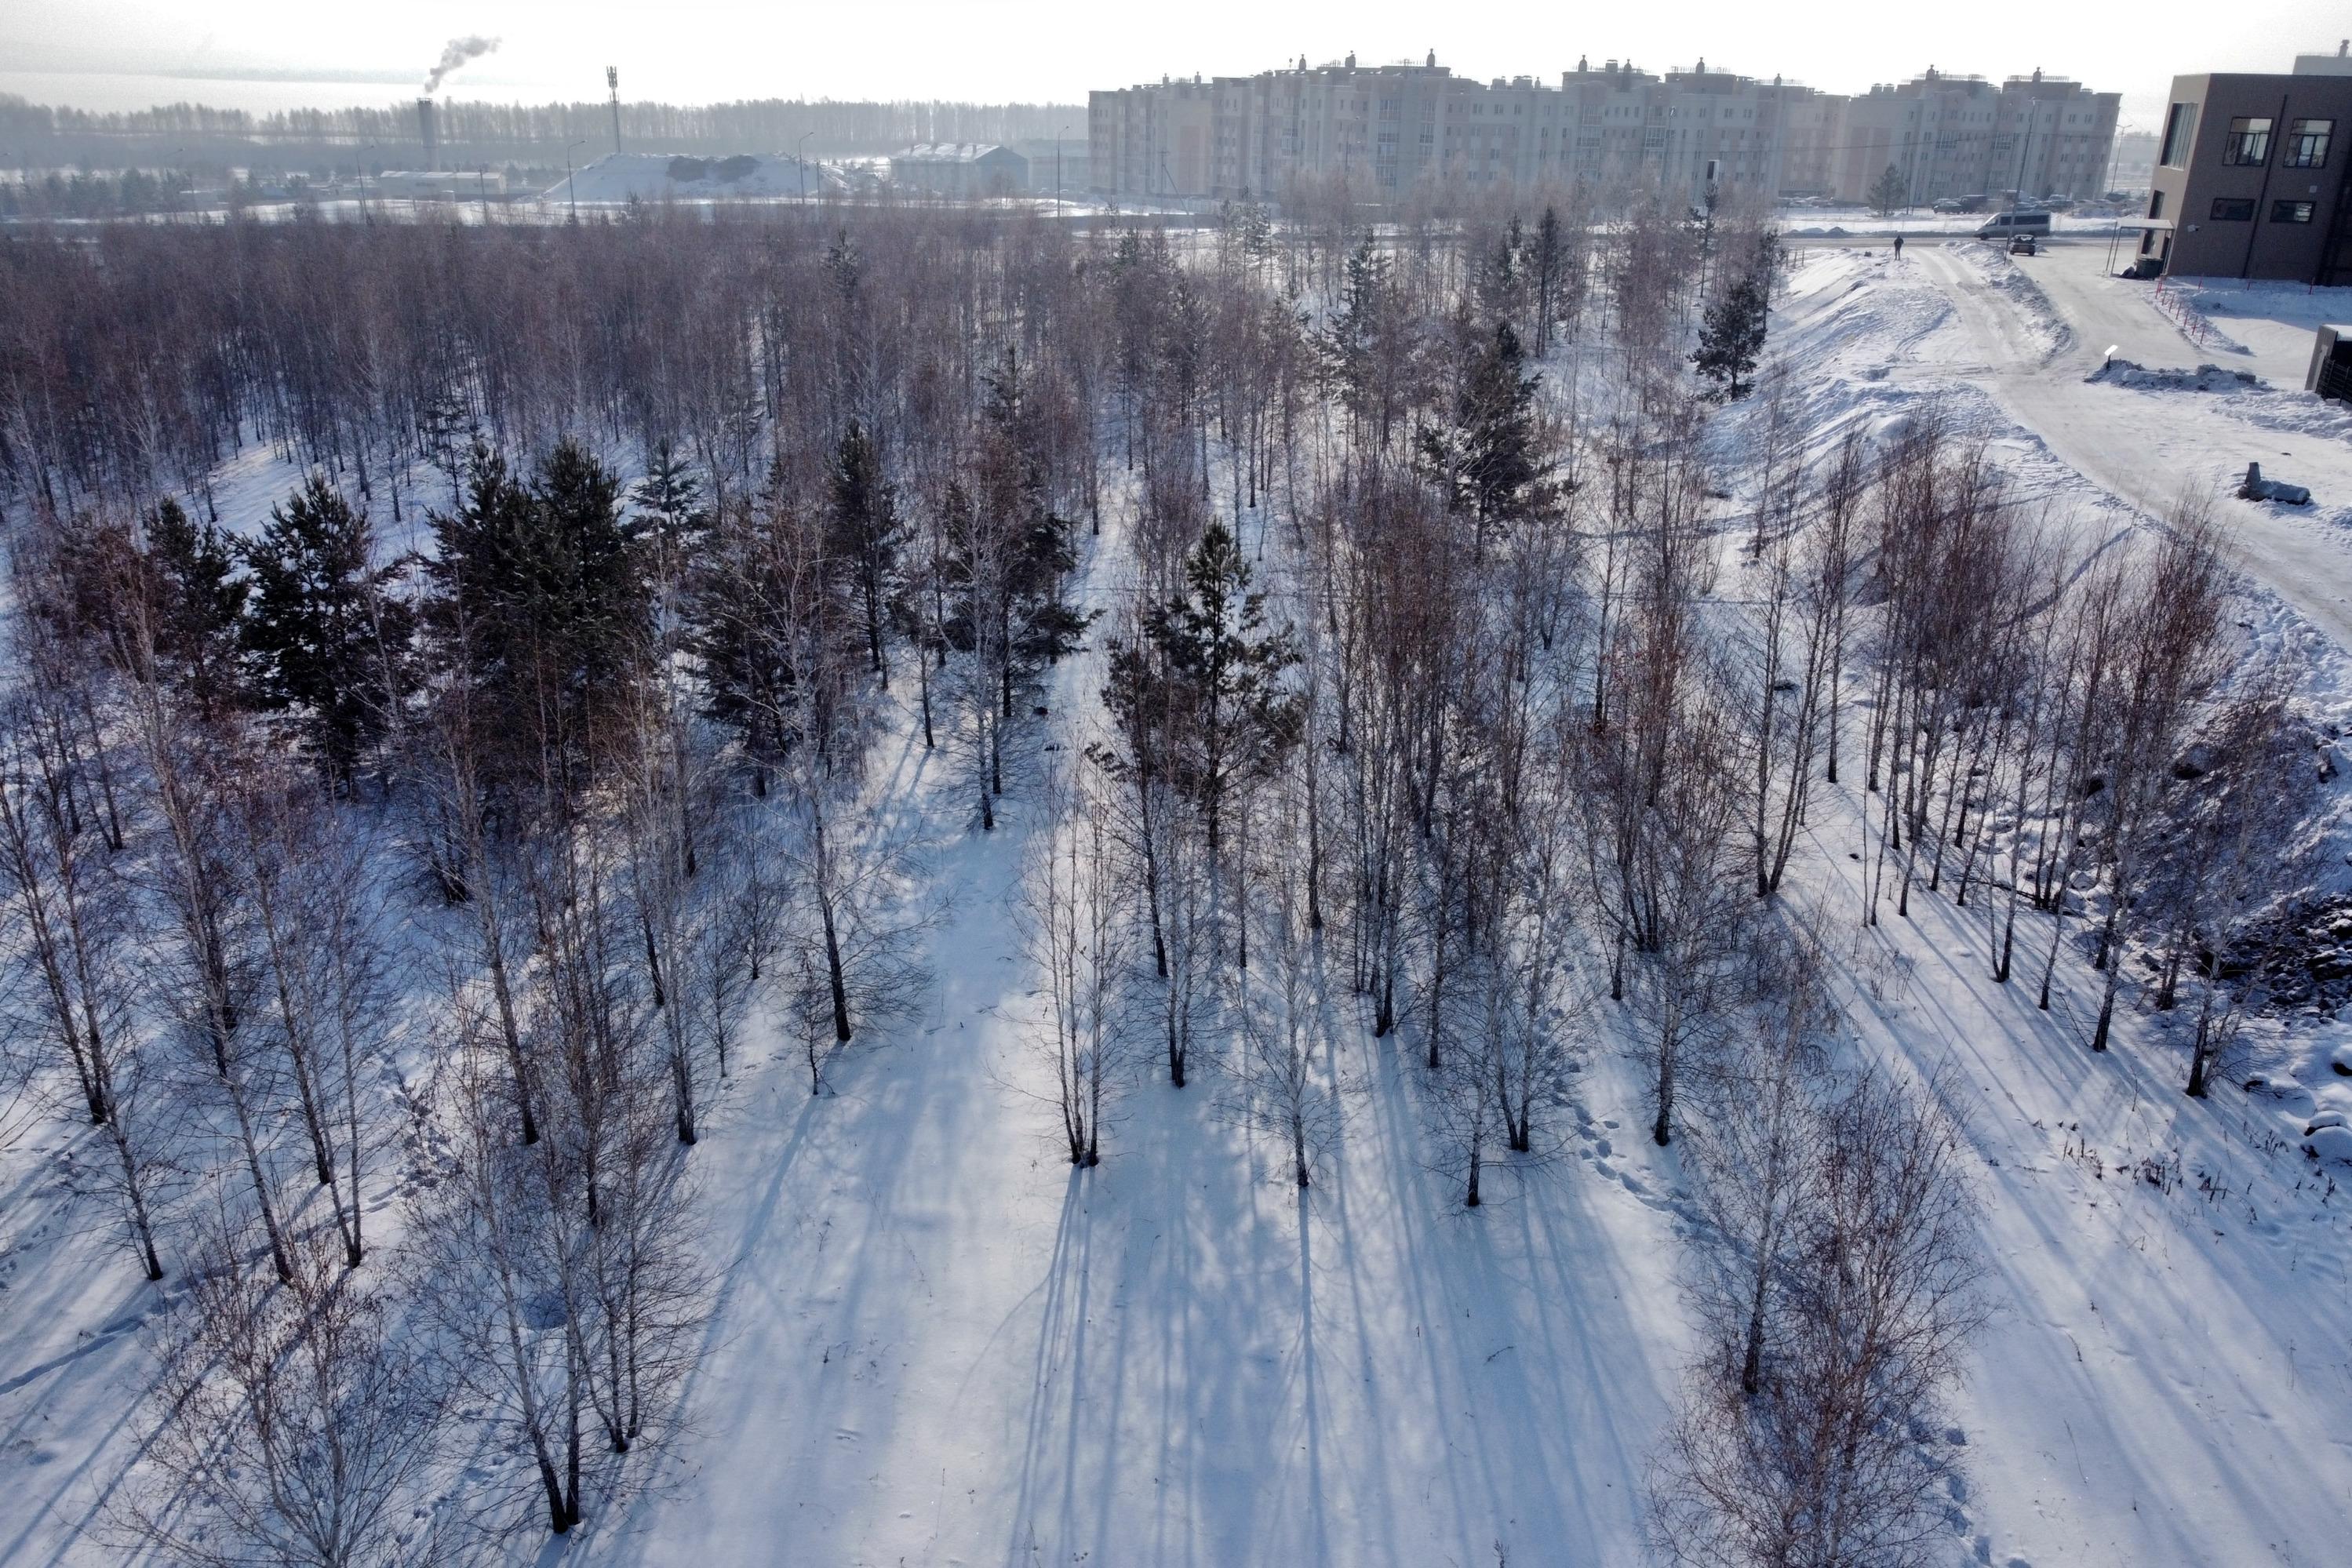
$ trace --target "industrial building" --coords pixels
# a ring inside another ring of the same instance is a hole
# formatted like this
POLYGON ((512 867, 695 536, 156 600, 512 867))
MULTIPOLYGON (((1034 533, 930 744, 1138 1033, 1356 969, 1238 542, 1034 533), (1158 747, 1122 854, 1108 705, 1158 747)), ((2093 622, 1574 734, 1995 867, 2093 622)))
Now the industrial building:
POLYGON ((975 197, 1017 193, 1029 190, 1030 161, 1010 148, 990 143, 920 143, 889 158, 891 183, 899 190, 961 197, 975 197))
POLYGON ((2352 127, 2352 56, 2302 57, 2292 74, 2189 74, 2173 78, 2140 251, 2171 274, 2292 280, 2326 286, 2352 284, 2352 213, 2347 207, 2345 131, 2352 127))
POLYGON ((1052 196, 1058 189, 1066 197, 1083 197, 1090 188, 1090 145, 1082 138, 1016 140, 1010 146, 1027 162, 1031 192, 1041 196, 1052 196))

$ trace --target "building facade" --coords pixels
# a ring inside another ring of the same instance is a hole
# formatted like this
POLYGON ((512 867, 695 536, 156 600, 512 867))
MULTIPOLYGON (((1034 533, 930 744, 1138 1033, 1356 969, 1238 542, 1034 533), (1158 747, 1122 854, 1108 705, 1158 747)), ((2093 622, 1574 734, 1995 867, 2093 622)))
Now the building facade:
POLYGON ((2105 190, 2121 95, 2095 92, 2076 82, 2033 73, 1995 84, 1982 78, 1940 74, 1932 68, 1906 83, 1880 86, 1840 101, 1835 152, 1823 193, 1846 202, 1864 202, 1889 168, 1895 169, 1907 205, 1975 194, 1997 201, 2093 196, 2105 190))
POLYGON ((1728 195, 1827 194, 1859 202, 1891 164, 1901 168, 1913 202, 2016 188, 2032 197, 2099 189, 2112 142, 2119 98, 2037 73, 1999 84, 1929 72, 1911 82, 1850 98, 1692 65, 1654 75, 1613 60, 1561 73, 1555 82, 1523 76, 1481 82, 1454 75, 1431 55, 1420 63, 1295 65, 1246 77, 1196 78, 1090 94, 1092 190, 1107 199, 1141 203, 1274 198, 1308 181, 1345 183, 1372 202, 1394 200, 1426 183, 1474 190, 1580 181, 1653 186, 1674 201, 1699 201, 1710 187, 1728 195))
POLYGON ((1204 199, 1210 193, 1211 150, 1214 141, 1213 89, 1196 78, 1190 82, 1162 80, 1161 84, 1088 94, 1089 191, 1130 201, 1204 199))
POLYGON ((1026 161, 1031 193, 1051 197, 1058 189, 1065 196, 1082 197, 1090 188, 1090 143, 1085 139, 1024 139, 1011 142, 1012 149, 1026 161))
POLYGON ((1278 197, 1303 181, 1348 182, 1371 200, 1391 200, 1429 181, 1475 190, 1581 179, 1651 182, 1678 200, 1699 200, 1707 185, 1775 194, 1781 184, 1782 122, 1800 105, 1818 122, 1822 94, 1696 67, 1654 76, 1615 62, 1563 73, 1556 84, 1522 77, 1480 82, 1456 76, 1432 57, 1421 63, 1297 65, 1253 76, 1174 81, 1090 94, 1093 190, 1107 198, 1144 203, 1278 197))
MULTIPOLYGON (((2176 77, 2160 140, 2141 250, 2177 275, 2287 279, 2323 285, 2352 284, 2352 215, 2346 204, 2347 132, 2352 131, 2352 76, 2325 69, 2287 74, 2210 74, 2176 77)), ((2336 57, 2315 57, 2331 67, 2336 57)))
POLYGON ((962 197, 977 197, 1019 193, 1028 190, 1030 175, 1029 160, 1009 148, 987 143, 924 143, 890 156, 889 164, 892 185, 902 190, 962 197))

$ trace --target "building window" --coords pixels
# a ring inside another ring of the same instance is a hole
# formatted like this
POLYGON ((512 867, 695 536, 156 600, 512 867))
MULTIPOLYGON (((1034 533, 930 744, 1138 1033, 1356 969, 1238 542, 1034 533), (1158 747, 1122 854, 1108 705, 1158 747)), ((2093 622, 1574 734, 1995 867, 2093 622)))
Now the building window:
POLYGON ((2298 119, 2290 121, 2282 165, 2288 168, 2316 169, 2326 167, 2334 120, 2326 119, 2298 119))
POLYGON ((2273 202, 2270 214, 2270 221, 2281 224, 2308 224, 2313 221, 2315 204, 2310 201, 2281 200, 2273 202))
POLYGON ((2256 204, 2254 198, 2229 198, 2216 197, 2212 204, 2210 214, 2211 221, 2250 221, 2253 218, 2256 204))
POLYGON ((2187 167, 2195 131, 2198 110, 2196 103, 2171 104, 2167 121, 2159 161, 2166 167, 2187 167))
POLYGON ((2147 216, 2151 220, 2162 217, 2165 202, 2165 193, 2159 189, 2151 193, 2147 216))
POLYGON ((2273 123, 2269 117, 2240 117, 2232 120, 2223 146, 2221 162, 2225 164, 2260 166, 2267 162, 2273 123))

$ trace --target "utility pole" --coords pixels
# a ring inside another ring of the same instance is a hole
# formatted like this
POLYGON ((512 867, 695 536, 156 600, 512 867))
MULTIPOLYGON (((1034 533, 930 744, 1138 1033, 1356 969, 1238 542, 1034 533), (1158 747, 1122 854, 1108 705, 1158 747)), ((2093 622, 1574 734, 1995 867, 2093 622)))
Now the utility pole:
POLYGON ((1069 127, 1066 123, 1057 130, 1055 152, 1055 216, 1058 223, 1062 215, 1062 158, 1063 143, 1069 127))
POLYGON ((567 175, 567 192, 570 204, 570 216, 572 223, 577 224, 576 186, 571 155, 572 150, 586 144, 584 140, 570 141, 565 148, 565 158, 567 175))
POLYGON ((799 180, 801 203, 805 205, 807 199, 806 178, 805 146, 810 137, 814 133, 813 129, 803 133, 796 143, 795 162, 799 180))
POLYGON ((616 154, 622 152, 621 121, 617 93, 617 67, 608 66, 606 69, 612 121, 614 151, 616 154))

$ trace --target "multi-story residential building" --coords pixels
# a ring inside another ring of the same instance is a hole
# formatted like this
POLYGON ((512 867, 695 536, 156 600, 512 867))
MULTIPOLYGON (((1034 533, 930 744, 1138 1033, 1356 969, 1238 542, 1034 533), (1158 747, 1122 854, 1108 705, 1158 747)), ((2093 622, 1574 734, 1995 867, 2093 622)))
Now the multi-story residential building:
POLYGON ((1098 194, 1134 201, 1278 197, 1306 181, 1348 182, 1371 201, 1393 200, 1427 183, 1472 189, 1583 181, 1651 184, 1676 201, 1699 201, 1710 187, 1727 194, 1830 193, 1860 201, 1891 163, 1899 167, 1912 200, 2016 189, 2034 196, 2098 188, 2113 136, 2117 98, 2037 73, 1999 84, 1935 73, 1853 99, 1695 66, 1652 74, 1614 59, 1595 69, 1584 59, 1552 83, 1524 76, 1481 82, 1456 76, 1431 55, 1423 61, 1360 67, 1354 58, 1234 77, 1175 80, 1090 95, 1091 178, 1098 194))
POLYGON ((1159 85, 1089 93, 1088 126, 1090 188, 1097 193, 1131 200, 1183 200, 1208 196, 1215 118, 1213 89, 1196 76, 1191 82, 1164 80, 1159 85))
POLYGON ((2347 201, 2347 132, 2352 132, 2352 76, 2336 68, 2339 57, 2305 57, 2319 68, 2290 74, 2207 74, 2174 78, 2159 146, 2141 250, 2173 274, 2284 279, 2330 286, 2352 283, 2352 204, 2347 201))
POLYGON ((1656 76, 1614 61, 1562 73, 1556 86, 1527 76, 1480 82, 1455 76, 1432 56, 1421 63, 1297 65, 1281 70, 1090 94, 1094 189, 1112 198, 1194 200, 1278 195, 1306 179, 1357 182, 1370 199, 1391 199, 1435 179, 1468 188, 1524 186, 1542 180, 1611 179, 1651 182, 1678 199, 1697 200, 1708 186, 1774 195, 1782 187, 1783 123, 1796 115, 1815 162, 1827 141, 1822 95, 1778 80, 1769 83, 1697 66, 1656 76))
POLYGON ((2074 81, 2033 74, 1995 85, 1982 78, 1940 74, 1932 68, 1908 82, 1875 87, 1843 102, 1829 193, 1845 201, 1864 201, 1889 167, 1896 170, 1907 205, 1969 194, 2037 200, 2054 195, 2087 195, 2104 188, 2121 95, 2094 92, 2074 81))

